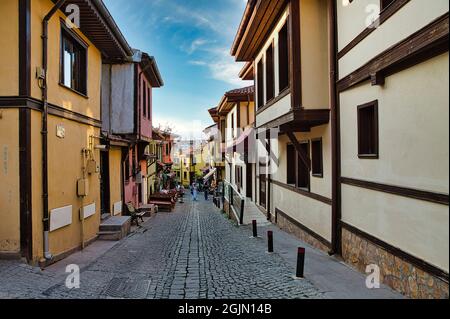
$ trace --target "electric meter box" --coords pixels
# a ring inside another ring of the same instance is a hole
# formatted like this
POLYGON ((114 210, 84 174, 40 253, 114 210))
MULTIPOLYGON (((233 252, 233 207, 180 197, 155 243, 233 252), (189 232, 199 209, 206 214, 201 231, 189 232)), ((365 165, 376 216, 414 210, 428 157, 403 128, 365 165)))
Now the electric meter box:
POLYGON ((95 160, 92 159, 87 162, 86 170, 88 174, 94 174, 98 172, 97 169, 97 164, 95 160))
POLYGON ((79 179, 77 183, 77 194, 79 197, 83 197, 88 196, 89 190, 89 184, 87 179, 79 179))

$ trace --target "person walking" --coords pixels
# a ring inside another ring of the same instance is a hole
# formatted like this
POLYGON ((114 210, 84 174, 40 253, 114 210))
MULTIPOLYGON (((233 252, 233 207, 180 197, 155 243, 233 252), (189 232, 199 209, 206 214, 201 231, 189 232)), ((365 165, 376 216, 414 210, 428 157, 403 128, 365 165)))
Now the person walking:
POLYGON ((204 188, 204 193, 205 201, 208 201, 209 189, 208 181, 205 181, 203 186, 204 188))
POLYGON ((198 184, 195 182, 193 182, 191 186, 191 190, 192 198, 193 201, 197 201, 198 191, 198 184))

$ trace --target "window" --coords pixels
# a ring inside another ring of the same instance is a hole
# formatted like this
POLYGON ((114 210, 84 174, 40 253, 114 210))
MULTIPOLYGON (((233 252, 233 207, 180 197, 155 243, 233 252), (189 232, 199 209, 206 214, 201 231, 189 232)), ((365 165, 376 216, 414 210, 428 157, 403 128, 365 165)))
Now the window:
POLYGON ((142 102, 143 116, 146 117, 147 115, 147 107, 146 103, 147 99, 147 90, 145 82, 142 82, 143 90, 143 97, 142 102))
POLYGON ((125 182, 127 182, 129 181, 130 173, 130 165, 129 150, 127 149, 122 151, 122 162, 124 163, 123 168, 123 173, 125 182))
MULTIPOLYGON (((297 187, 309 191, 310 185, 310 172, 307 166, 301 159, 300 155, 298 155, 297 158, 297 165, 298 169, 297 174, 297 187)), ((308 159, 309 157, 309 143, 301 143, 300 146, 304 154, 307 154, 308 159)))
MULTIPOLYGON (((295 148, 292 144, 287 144, 287 184, 294 185, 299 188, 309 191, 310 189, 310 173, 308 167, 302 161, 300 156, 295 148)), ((305 154, 306 154, 309 159, 309 142, 299 144, 305 154)))
POLYGON ((147 100, 148 109, 148 113, 147 113, 149 121, 151 118, 151 90, 150 86, 147 90, 148 94, 147 92, 147 96, 148 102, 147 100))
POLYGON ((225 120, 221 120, 220 128, 221 134, 221 139, 222 143, 225 143, 226 139, 226 122, 225 120))
POLYGON ((242 186, 242 179, 243 171, 241 166, 235 166, 235 175, 236 185, 240 193, 242 186))
POLYGON ((380 7, 381 11, 382 11, 394 2, 396 0, 381 0, 380 7))
POLYGON ((258 109, 264 106, 264 76, 263 63, 262 59, 258 62, 257 67, 257 93, 258 105, 257 103, 258 109))
POLYGON ((289 61, 288 38, 288 27, 286 23, 280 31, 279 34, 279 84, 280 88, 279 89, 281 93, 284 90, 289 87, 289 61))
POLYGON ((132 170, 131 174, 134 176, 135 175, 137 170, 136 161, 136 147, 133 147, 132 150, 132 170))
POLYGON ((87 46, 70 31, 64 27, 64 22, 62 22, 61 43, 60 80, 61 84, 84 95, 87 95, 87 46))
POLYGON ((234 140, 235 137, 235 123, 234 118, 235 120, 234 114, 235 113, 231 114, 231 135, 234 140))
POLYGON ((358 106, 358 154, 360 158, 371 158, 376 159, 379 157, 378 124, 378 101, 374 101, 372 102, 358 106))
POLYGON ((187 179, 187 172, 185 170, 184 175, 184 179, 187 179))
POLYGON ((312 157, 312 175, 316 177, 323 177, 323 146, 322 139, 320 138, 318 139, 313 139, 311 143, 312 157))
POLYGON ((294 185, 296 185, 296 151, 293 145, 288 143, 287 148, 287 184, 294 185))
POLYGON ((275 95, 274 74, 274 48, 272 44, 267 50, 266 53, 266 100, 269 101, 273 99, 275 95))

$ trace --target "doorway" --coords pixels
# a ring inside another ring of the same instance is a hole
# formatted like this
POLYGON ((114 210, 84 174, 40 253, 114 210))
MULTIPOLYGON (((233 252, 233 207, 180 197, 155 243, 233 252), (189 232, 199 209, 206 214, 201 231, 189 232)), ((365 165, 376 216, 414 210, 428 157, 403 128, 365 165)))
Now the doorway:
POLYGON ((101 166, 100 172, 101 176, 100 181, 100 185, 101 207, 101 216, 106 214, 111 215, 110 208, 110 189, 109 156, 109 151, 102 151, 100 155, 100 168, 101 166))
POLYGON ((259 196, 260 206, 266 209, 267 209, 267 179, 266 175, 262 175, 262 174, 260 175, 259 196))
POLYGON ((251 198, 253 201, 253 165, 249 163, 247 163, 246 166, 246 196, 247 198, 251 198))

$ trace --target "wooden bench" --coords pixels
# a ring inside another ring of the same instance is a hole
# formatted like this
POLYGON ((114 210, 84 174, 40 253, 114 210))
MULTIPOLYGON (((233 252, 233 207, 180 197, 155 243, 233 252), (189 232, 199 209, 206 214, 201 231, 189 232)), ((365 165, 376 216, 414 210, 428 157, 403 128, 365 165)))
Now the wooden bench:
POLYGON ((176 201, 176 197, 172 196, 172 194, 155 194, 151 196, 150 195, 150 200, 159 201, 170 201, 175 207, 176 201))
POLYGON ((158 206, 158 210, 163 209, 168 211, 171 212, 173 211, 173 205, 171 201, 158 200, 152 199, 150 200, 150 204, 158 206))
POLYGON ((131 202, 127 204, 127 209, 131 217, 131 223, 136 222, 136 225, 139 226, 139 218, 143 223, 144 221, 144 219, 143 218, 145 214, 145 212, 138 212, 135 208, 131 202))

